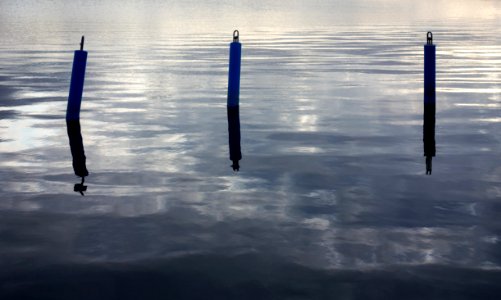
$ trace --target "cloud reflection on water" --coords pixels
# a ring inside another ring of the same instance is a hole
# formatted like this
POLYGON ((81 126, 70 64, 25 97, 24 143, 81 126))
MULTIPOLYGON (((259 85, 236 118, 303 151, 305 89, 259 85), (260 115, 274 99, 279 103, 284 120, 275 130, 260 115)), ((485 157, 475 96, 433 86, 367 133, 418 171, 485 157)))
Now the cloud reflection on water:
MULTIPOLYGON (((28 22, 32 7, 22 17, 22 21, 2 32, 0 76, 1 111, 0 116, 1 233, 0 255, 9 258, 0 264, 15 269, 16 265, 89 264, 124 263, 176 259, 195 254, 230 258, 246 253, 300 267, 303 275, 313 269, 387 270, 397 266, 424 268, 438 266, 448 275, 458 268, 471 275, 482 270, 498 270, 501 263, 499 222, 500 192, 498 87, 499 49, 495 39, 499 30, 490 18, 499 11, 481 10, 486 17, 466 29, 450 18, 450 24, 434 23, 438 47, 437 150, 440 155, 431 179, 423 176, 422 145, 422 46, 426 24, 390 26, 341 25, 326 11, 292 24, 282 21, 294 19, 295 14, 308 15, 311 11, 288 14, 271 10, 277 2, 243 14, 244 22, 232 24, 233 16, 205 28, 204 20, 188 28, 175 28, 175 20, 161 21, 166 8, 146 17, 135 11, 127 23, 81 23, 102 5, 93 4, 70 25, 64 17, 46 24, 47 14, 28 22), (85 199, 72 195, 73 175, 64 128, 64 113, 74 36, 82 30, 88 31, 89 63, 81 114, 88 166, 93 173, 85 199), (228 143, 226 114, 227 46, 234 24, 241 24, 243 50, 241 106, 242 147, 245 151, 245 168, 235 175, 228 166, 228 143), (16 36, 25 26, 34 28, 25 36, 16 36), (255 26, 249 21, 259 14, 255 26)), ((128 16, 134 4, 127 2, 114 18, 128 16)), ((19 11, 10 2, 1 16, 19 11)), ((417 283, 434 279, 433 270, 417 283)), ((492 283, 499 274, 483 273, 492 283)), ((194 9, 181 4, 173 12, 194 9)), ((226 3, 220 8, 223 12, 237 4, 226 3)), ((331 5, 326 0, 312 5, 331 5)), ((10 23, 9 18, 2 18, 0 24, 10 23)), ((92 18, 106 15, 106 9, 92 18)), ((146 13, 157 6, 145 7, 146 13)))

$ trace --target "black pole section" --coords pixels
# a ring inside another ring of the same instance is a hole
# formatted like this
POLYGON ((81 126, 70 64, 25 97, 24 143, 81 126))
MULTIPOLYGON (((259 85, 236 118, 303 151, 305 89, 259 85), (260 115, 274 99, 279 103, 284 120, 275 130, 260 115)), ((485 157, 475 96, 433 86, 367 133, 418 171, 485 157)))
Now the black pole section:
POLYGON ((84 177, 88 176, 89 173, 86 167, 86 159, 81 132, 80 121, 78 120, 67 120, 67 133, 69 138, 70 148, 72 156, 73 161, 72 162, 73 168, 75 175, 82 178, 82 182, 79 184, 75 184, 74 189, 75 192, 80 192, 83 196, 83 191, 86 191, 87 187, 83 185, 84 181, 84 177))
POLYGON ((424 155, 426 158, 426 174, 431 176, 432 170, 432 159, 436 154, 435 128, 436 113, 435 108, 435 103, 424 103, 423 126, 423 145, 424 155))
POLYGON ((229 141, 229 145, 230 159, 233 163, 231 167, 232 167, 234 171, 239 171, 240 166, 239 165, 239 161, 242 159, 241 148, 240 121, 239 116, 239 106, 228 106, 227 109, 228 123, 229 141))

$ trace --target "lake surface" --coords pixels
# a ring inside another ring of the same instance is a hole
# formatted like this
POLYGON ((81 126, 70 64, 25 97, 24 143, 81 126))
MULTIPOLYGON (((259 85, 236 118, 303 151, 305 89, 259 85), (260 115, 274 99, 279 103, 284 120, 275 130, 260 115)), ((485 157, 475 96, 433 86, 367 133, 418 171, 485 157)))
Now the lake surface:
POLYGON ((0 8, 0 299, 10 299, 499 299, 501 294, 501 1, 349 1, 238 1, 1 1, 0 8), (80 123, 88 170, 85 197, 73 190, 80 179, 74 175, 65 118, 73 55, 83 34, 88 57, 80 123), (233 172, 229 158, 226 102, 229 46, 234 28, 239 30, 243 50, 240 98, 241 153, 240 172, 233 172), (436 147, 432 175, 426 175, 423 139, 423 49, 427 31, 432 31, 437 48, 436 147))

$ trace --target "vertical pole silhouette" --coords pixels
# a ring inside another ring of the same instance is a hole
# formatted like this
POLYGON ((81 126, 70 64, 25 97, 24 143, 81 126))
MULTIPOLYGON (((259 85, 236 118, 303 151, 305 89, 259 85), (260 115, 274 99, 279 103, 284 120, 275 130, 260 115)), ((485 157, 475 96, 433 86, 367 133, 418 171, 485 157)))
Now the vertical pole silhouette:
POLYGON ((242 47, 239 41, 239 31, 235 30, 233 34, 233 41, 230 45, 229 66, 228 90, 228 94, 227 103, 228 107, 232 106, 239 106, 240 75, 241 65, 241 49, 242 47))
POLYGON ((229 143, 230 160, 233 162, 232 167, 234 171, 239 171, 239 161, 242 159, 241 148, 240 121, 239 116, 239 98, 240 82, 241 60, 241 45, 239 41, 239 31, 235 30, 233 33, 233 41, 230 45, 229 66, 228 87, 227 110, 228 123, 229 143))
POLYGON ((74 184, 74 191, 79 193, 83 196, 83 192, 87 190, 87 186, 84 185, 84 179, 89 173, 86 167, 86 160, 81 132, 80 121, 80 110, 83 91, 87 56, 87 52, 83 50, 84 44, 84 36, 81 37, 80 50, 75 50, 74 57, 69 94, 66 115, 67 133, 69 138, 70 148, 73 160, 72 163, 75 175, 81 178, 81 183, 74 184))
POLYGON ((74 53, 74 58, 72 70, 71 80, 68 101, 66 115, 66 120, 79 120, 80 116, 80 110, 83 91, 84 82, 86 65, 87 57, 87 51, 83 51, 84 41, 84 36, 82 36, 80 47, 80 50, 76 50, 74 53))
POLYGON ((427 43, 424 47, 424 103, 423 126, 423 139, 424 155, 426 158, 426 174, 431 176, 432 170, 432 159, 436 154, 435 129, 436 107, 436 83, 435 85, 436 77, 436 48, 433 42, 433 36, 431 32, 427 32, 427 43))

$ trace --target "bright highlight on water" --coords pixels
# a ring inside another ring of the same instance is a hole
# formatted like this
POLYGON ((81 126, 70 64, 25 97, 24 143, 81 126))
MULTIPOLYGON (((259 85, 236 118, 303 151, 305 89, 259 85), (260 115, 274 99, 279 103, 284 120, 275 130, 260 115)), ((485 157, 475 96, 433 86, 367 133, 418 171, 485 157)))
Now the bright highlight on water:
POLYGON ((0 238, 0 299, 306 299, 447 299, 498 299, 501 292, 500 194, 501 178, 500 110, 501 2, 473 0, 436 1, 294 0, 284 3, 272 0, 214 1, 151 1, 147 0, 101 1, 0 1, 0 238), (79 68, 75 51, 89 51, 79 68), (77 47, 83 34, 86 47, 77 47))

